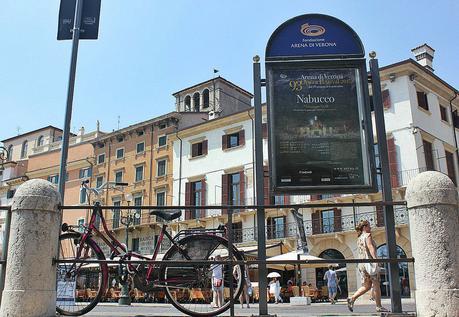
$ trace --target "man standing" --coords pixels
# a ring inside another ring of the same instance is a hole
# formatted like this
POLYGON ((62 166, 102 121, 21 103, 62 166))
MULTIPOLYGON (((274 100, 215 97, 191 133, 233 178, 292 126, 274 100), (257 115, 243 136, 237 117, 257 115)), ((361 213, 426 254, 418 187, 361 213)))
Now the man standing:
POLYGON ((330 264, 328 267, 329 269, 325 274, 324 276, 324 280, 327 280, 328 291, 329 297, 331 304, 335 304, 336 303, 335 299, 337 292, 338 279, 335 271, 333 265, 330 264))

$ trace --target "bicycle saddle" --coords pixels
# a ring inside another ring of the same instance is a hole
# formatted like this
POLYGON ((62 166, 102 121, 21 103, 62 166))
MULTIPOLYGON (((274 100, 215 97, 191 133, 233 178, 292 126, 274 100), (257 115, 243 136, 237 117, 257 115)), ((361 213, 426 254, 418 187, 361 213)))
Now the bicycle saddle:
POLYGON ((182 212, 181 210, 150 210, 150 215, 154 215, 159 217, 167 221, 170 221, 178 218, 181 216, 182 212))

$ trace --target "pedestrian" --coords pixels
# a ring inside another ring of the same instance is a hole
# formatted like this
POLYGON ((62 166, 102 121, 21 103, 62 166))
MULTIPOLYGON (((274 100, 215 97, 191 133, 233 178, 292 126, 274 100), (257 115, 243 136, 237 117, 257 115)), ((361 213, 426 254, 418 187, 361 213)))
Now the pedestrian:
MULTIPOLYGON (((375 263, 359 263, 358 267, 361 277, 362 285, 353 296, 347 299, 347 303, 348 309, 352 312, 355 301, 373 287, 373 294, 376 305, 376 312, 385 312, 388 310, 381 306, 381 294, 380 285, 379 266, 375 263)), ((371 226, 367 220, 361 220, 356 228, 358 235, 357 243, 359 258, 364 259, 377 259, 376 244, 371 235, 371 226)))
MULTIPOLYGON (((223 305, 223 289, 224 285, 223 280, 223 264, 214 264, 212 268, 212 286, 214 290, 215 295, 215 303, 217 307, 222 307, 223 305)), ((222 256, 218 255, 214 257, 216 261, 221 261, 221 257, 222 256)))
POLYGON ((333 265, 330 264, 328 267, 330 269, 325 273, 324 278, 324 280, 327 280, 328 293, 331 304, 335 304, 336 303, 335 298, 337 294, 337 290, 338 280, 337 275, 334 269, 333 265))
POLYGON ((277 304, 280 302, 283 303, 283 301, 280 295, 280 284, 276 277, 275 277, 270 281, 269 286, 269 293, 273 295, 274 295, 276 305, 277 304))
MULTIPOLYGON (((244 299, 245 299, 247 307, 248 308, 250 308, 250 296, 252 295, 253 291, 251 283, 249 274, 248 267, 249 266, 245 265, 243 267, 243 273, 241 273, 244 277, 242 284, 242 289, 241 293, 239 297, 239 300, 241 304, 241 308, 245 307, 244 306, 244 299)), ((239 278, 240 271, 240 266, 235 266, 233 269, 233 274, 236 280, 240 279, 239 278)))

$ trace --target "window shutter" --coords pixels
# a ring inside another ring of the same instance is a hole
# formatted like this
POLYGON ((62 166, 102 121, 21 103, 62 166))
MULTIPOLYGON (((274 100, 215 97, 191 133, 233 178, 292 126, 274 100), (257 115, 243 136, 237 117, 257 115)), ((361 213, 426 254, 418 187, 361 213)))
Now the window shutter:
POLYGON ((267 239, 272 239, 273 237, 274 227, 273 229, 274 224, 272 219, 273 218, 269 217, 267 219, 266 229, 267 233, 267 239))
POLYGON ((342 214, 341 209, 335 208, 334 209, 334 232, 341 232, 342 230, 342 214))
POLYGON ((241 130, 240 132, 239 130, 239 145, 245 145, 245 130, 241 130))
POLYGON ((198 155, 197 152, 198 147, 196 143, 194 144, 192 144, 192 157, 196 157, 198 155))
POLYGON ((430 142, 423 140, 424 156, 425 156, 426 166, 427 170, 431 171, 435 170, 434 165, 433 154, 433 150, 432 145, 430 142))
POLYGON ((391 101, 390 96, 389 89, 386 89, 382 91, 382 95, 383 105, 384 109, 389 109, 391 106, 391 101))
MULTIPOLYGON (((191 187, 192 183, 188 182, 185 185, 185 205, 190 206, 191 204, 191 187)), ((186 209, 185 212, 185 220, 191 219, 191 211, 190 209, 186 209)))
POLYGON ((318 211, 311 213, 312 221, 312 233, 315 234, 319 234, 321 230, 320 229, 320 215, 319 211, 318 211))
POLYGON ((262 126, 263 138, 268 138, 268 124, 266 123, 262 123, 262 126))
POLYGON ((245 205, 245 176, 244 171, 240 171, 242 172, 239 172, 240 180, 240 203, 241 205, 245 205))
MULTIPOLYGON (((222 196, 221 205, 228 205, 228 176, 227 174, 223 174, 222 177, 222 196)), ((222 209, 222 214, 227 214, 227 209, 222 209)))
POLYGON ((384 226, 385 222, 384 221, 384 207, 382 206, 376 206, 376 225, 379 227, 384 226))
POLYGON ((208 153, 208 140, 204 140, 202 143, 202 153, 203 155, 207 155, 208 153))
POLYGON ((393 188, 397 187, 399 186, 398 177, 398 169, 397 156, 395 143, 394 138, 391 138, 387 140, 387 143, 388 155, 391 183, 393 188))
POLYGON ((79 172, 79 177, 80 179, 84 177, 84 172, 83 174, 84 170, 80 169, 79 172))
POLYGON ((222 149, 224 150, 228 148, 228 138, 226 134, 225 134, 223 135, 222 136, 222 149))
POLYGON ((264 171, 263 175, 264 175, 263 179, 264 193, 264 205, 270 205, 271 200, 270 193, 269 173, 269 168, 268 166, 264 166, 264 171))
POLYGON ((447 166, 447 173, 455 185, 457 185, 456 181, 454 164, 454 160, 453 153, 446 151, 445 150, 445 155, 447 166))
MULTIPOLYGON (((206 183, 205 179, 202 179, 201 182, 201 206, 206 206, 206 183)), ((205 209, 201 209, 200 212, 200 218, 205 218, 206 214, 206 210, 205 209)))

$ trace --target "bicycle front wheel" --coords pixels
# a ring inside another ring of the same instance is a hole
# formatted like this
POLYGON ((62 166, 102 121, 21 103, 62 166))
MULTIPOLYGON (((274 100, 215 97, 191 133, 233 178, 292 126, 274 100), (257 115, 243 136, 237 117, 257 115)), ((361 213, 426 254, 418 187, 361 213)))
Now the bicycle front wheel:
MULTIPOLYGON (((77 263, 62 263, 58 265, 57 274, 57 289, 56 310, 59 314, 67 316, 79 316, 87 313, 93 309, 102 298, 107 287, 108 275, 108 268, 106 263, 91 264, 77 263)), ((74 232, 69 232, 61 235, 59 243, 59 259, 70 260, 76 260, 95 259, 104 260, 105 256, 96 243, 90 237, 80 246, 81 234, 74 232)))
MULTIPOLYGON (((242 290, 243 280, 243 265, 234 265, 232 272, 229 265, 217 264, 210 264, 181 265, 179 264, 164 264, 161 269, 162 283, 165 287, 166 295, 169 300, 177 309, 186 314, 193 316, 205 317, 217 315, 227 310, 230 306, 230 280, 233 279, 233 299, 238 298, 242 290), (221 285, 217 287, 213 275, 217 270, 222 276, 221 285)), ((172 246, 166 253, 163 260, 181 261, 194 260, 212 260, 219 255, 223 260, 228 259, 228 241, 222 237, 206 235, 191 235, 179 241, 180 247, 172 246)), ((243 260, 242 254, 233 247, 233 260, 243 260)))

